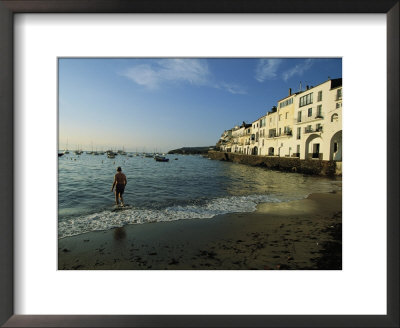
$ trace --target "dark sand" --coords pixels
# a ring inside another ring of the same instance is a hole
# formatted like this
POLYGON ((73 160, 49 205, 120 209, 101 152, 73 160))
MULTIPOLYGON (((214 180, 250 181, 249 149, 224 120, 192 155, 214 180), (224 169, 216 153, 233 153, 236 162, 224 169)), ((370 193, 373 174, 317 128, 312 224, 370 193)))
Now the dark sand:
POLYGON ((182 269, 190 270, 207 269, 259 269, 263 270, 278 269, 282 270, 291 269, 309 269, 342 270, 342 193, 338 192, 325 194, 312 194, 306 199, 284 203, 268 203, 260 204, 255 212, 222 215, 209 219, 180 220, 172 222, 131 225, 107 231, 101 231, 60 239, 58 247, 58 269, 101 270, 117 269, 122 270, 131 270, 146 269, 150 270, 169 269, 175 270, 182 269))

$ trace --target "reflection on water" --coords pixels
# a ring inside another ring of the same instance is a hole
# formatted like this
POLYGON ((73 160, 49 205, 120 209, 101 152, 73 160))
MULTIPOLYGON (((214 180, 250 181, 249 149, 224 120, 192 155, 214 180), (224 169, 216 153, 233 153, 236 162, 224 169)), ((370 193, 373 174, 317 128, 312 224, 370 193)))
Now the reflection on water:
MULTIPOLYGON (((319 192, 327 192, 341 189, 341 181, 299 174, 273 171, 263 168, 211 160, 198 156, 190 156, 174 155, 170 158, 179 158, 168 162, 157 162, 152 158, 118 156, 112 160, 102 155, 96 156, 85 154, 79 156, 72 154, 59 157, 59 223, 59 236, 78 234, 84 231, 100 230, 132 223, 140 223, 195 218, 205 218, 228 212, 243 212, 255 210, 256 204, 263 202, 280 202, 303 198, 312 193, 319 192), (119 165, 127 177, 128 183, 125 189, 124 197, 126 208, 116 211, 113 206, 114 198, 111 188, 115 171, 119 165)), ((124 239, 124 230, 115 232, 115 240, 124 239)))
POLYGON ((126 238, 126 233, 123 227, 119 227, 114 230, 114 240, 119 241, 120 241, 126 238))

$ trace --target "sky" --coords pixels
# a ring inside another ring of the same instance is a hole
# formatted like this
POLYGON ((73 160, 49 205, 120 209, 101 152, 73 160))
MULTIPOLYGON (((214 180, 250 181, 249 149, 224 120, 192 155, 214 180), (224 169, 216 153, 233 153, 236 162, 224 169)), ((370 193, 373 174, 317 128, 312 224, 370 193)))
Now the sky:
POLYGON ((289 88, 294 92, 305 90, 306 85, 315 86, 329 79, 342 77, 342 58, 174 58, 59 58, 58 66, 59 149, 76 149, 91 150, 93 144, 93 149, 102 150, 123 148, 127 151, 163 152, 182 147, 209 146, 216 144, 223 131, 245 122, 250 123, 265 115, 281 99, 287 96, 289 88))

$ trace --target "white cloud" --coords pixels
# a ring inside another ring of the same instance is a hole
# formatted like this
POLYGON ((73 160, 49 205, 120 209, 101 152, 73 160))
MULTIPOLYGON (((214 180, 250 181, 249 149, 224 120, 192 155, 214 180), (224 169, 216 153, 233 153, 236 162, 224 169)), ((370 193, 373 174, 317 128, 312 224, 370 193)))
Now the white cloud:
POLYGON ((285 81, 296 75, 300 76, 306 71, 312 67, 313 63, 313 59, 307 59, 291 68, 284 71, 280 74, 279 69, 283 61, 282 59, 260 59, 257 65, 256 70, 255 79, 261 82, 268 80, 276 79, 280 77, 285 81))
POLYGON ((210 71, 206 60, 192 59, 164 59, 158 61, 151 65, 149 64, 144 64, 131 67, 119 74, 124 76, 139 85, 145 86, 150 89, 154 89, 165 83, 177 82, 178 83, 187 83, 198 86, 205 86, 219 89, 227 91, 233 94, 245 94, 247 93, 245 89, 239 85, 234 83, 229 83, 222 81, 218 82, 214 81, 213 77, 210 71))
POLYGON ((247 94, 247 90, 241 86, 237 84, 233 83, 220 82, 220 83, 214 86, 217 88, 223 89, 233 94, 247 94))
POLYGON ((140 85, 146 86, 150 88, 153 88, 157 86, 159 82, 160 78, 160 77, 154 69, 148 65, 137 65, 139 66, 131 67, 124 72, 120 74, 130 79, 134 82, 140 85))
POLYGON ((138 84, 150 88, 155 88, 166 82, 186 82, 195 85, 206 85, 210 74, 208 67, 207 62, 194 59, 164 59, 156 62, 152 65, 146 64, 131 67, 120 74, 126 77, 138 84))
POLYGON ((273 79, 277 77, 277 72, 283 60, 279 59, 260 59, 257 65, 256 69, 256 73, 255 77, 259 82, 263 82, 267 79, 273 79))
POLYGON ((284 81, 286 81, 290 78, 295 75, 300 75, 300 76, 306 71, 309 69, 310 69, 313 64, 313 60, 312 59, 308 59, 303 62, 298 64, 292 68, 282 73, 282 77, 284 81))

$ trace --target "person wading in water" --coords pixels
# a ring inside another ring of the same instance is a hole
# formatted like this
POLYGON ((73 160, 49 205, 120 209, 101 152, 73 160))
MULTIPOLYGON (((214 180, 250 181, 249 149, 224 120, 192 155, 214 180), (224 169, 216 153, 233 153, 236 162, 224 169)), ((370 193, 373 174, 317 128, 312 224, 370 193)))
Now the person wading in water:
POLYGON ((119 198, 122 206, 124 206, 123 195, 125 187, 127 183, 127 180, 125 175, 122 171, 121 167, 117 167, 117 172, 114 177, 114 181, 111 190, 113 192, 115 186, 115 201, 116 205, 119 205, 119 198))

